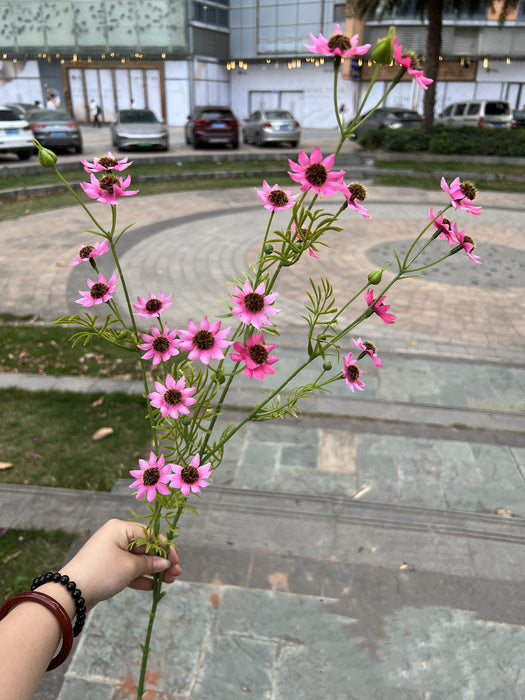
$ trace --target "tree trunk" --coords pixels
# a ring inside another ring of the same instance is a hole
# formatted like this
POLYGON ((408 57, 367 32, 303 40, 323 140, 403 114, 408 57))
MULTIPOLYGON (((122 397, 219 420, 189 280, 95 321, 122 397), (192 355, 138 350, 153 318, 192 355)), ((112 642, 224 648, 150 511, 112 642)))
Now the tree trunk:
POLYGON ((424 98, 423 121, 423 127, 428 130, 433 126, 436 89, 439 69, 439 57, 441 52, 442 34, 442 21, 444 0, 429 0, 427 7, 428 19, 427 44, 427 61, 425 69, 425 76, 432 79, 434 82, 430 84, 425 92, 424 98))

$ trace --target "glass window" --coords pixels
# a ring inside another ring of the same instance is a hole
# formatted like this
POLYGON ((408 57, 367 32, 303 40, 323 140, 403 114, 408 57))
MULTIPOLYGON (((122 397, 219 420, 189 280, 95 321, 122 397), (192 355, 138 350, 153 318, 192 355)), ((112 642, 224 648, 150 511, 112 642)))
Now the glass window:
POLYGON ((475 115, 479 114, 480 110, 480 103, 473 103, 469 105, 467 112, 468 115, 475 115))
POLYGON ((445 109, 443 113, 443 116, 447 117, 451 115, 453 107, 453 105, 451 105, 445 109))
MULTIPOLYGON (((228 10, 216 6, 216 0, 214 0, 214 5, 207 2, 196 0, 193 1, 193 20, 207 24, 224 27, 228 27, 228 10)), ((227 2, 222 2, 221 5, 227 5, 227 2)))
POLYGON ((463 115, 465 111, 466 105, 465 103, 460 103, 462 104, 457 104, 454 110, 454 116, 459 116, 463 115))
POLYGON ((496 115, 506 115, 510 113, 510 106, 508 102, 499 101, 501 102, 487 102, 485 108, 485 114, 493 116, 496 115))

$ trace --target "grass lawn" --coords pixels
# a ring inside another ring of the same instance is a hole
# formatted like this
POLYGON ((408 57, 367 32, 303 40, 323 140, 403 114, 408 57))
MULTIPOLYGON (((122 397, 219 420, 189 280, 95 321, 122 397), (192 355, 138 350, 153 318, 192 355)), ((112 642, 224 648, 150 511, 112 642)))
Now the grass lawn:
MULTIPOLYGON (((423 176, 425 175, 415 176, 401 175, 397 176, 389 175, 375 175, 373 179, 375 184, 388 186, 407 187, 432 190, 439 190, 441 176, 433 175, 423 176)), ((517 182, 505 180, 499 181, 495 180, 485 181, 480 178, 476 178, 475 183, 480 192, 484 190, 490 191, 524 193, 525 191, 525 182, 517 182)))
POLYGON ((454 171, 460 173, 463 171, 475 172, 481 175, 488 173, 498 176, 508 175, 525 176, 525 167, 523 166, 504 163, 482 163, 457 160, 429 162, 428 161, 407 159, 405 160, 401 158, 394 160, 384 160, 378 159, 374 161, 374 165, 378 170, 409 169, 421 172, 428 172, 431 167, 433 170, 454 171))
POLYGON ((80 342, 73 348, 68 339, 81 328, 41 325, 19 322, 0 324, 2 339, 0 346, 0 372, 18 372, 43 374, 112 377, 118 376, 140 380, 142 376, 138 366, 138 354, 118 348, 111 344, 96 338, 92 340, 85 346, 80 342))
POLYGON ((0 482, 104 491, 110 490, 116 479, 129 477, 129 469, 136 468, 137 460, 147 455, 151 437, 146 416, 146 405, 142 397, 119 394, 79 394, 56 392, 26 392, 14 389, 0 391, 0 404, 2 408, 2 420, 0 424, 0 462, 12 463, 12 468, 0 471, 0 482), (92 440, 93 434, 102 427, 112 427, 115 433, 98 442, 92 440))
POLYGON ((77 535, 57 530, 50 531, 38 530, 5 529, 0 531, 0 604, 16 593, 25 590, 29 590, 34 577, 49 570, 58 570, 62 564, 69 550, 77 535))

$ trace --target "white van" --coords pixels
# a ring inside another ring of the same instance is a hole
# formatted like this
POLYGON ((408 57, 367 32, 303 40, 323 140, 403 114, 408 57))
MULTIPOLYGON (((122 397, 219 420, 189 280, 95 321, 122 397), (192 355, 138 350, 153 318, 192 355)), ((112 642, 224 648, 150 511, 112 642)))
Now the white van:
POLYGON ((471 126, 479 128, 505 128, 510 129, 512 122, 512 110, 509 102, 500 100, 468 100, 454 103, 448 106, 435 120, 436 124, 440 124, 452 127, 471 126))

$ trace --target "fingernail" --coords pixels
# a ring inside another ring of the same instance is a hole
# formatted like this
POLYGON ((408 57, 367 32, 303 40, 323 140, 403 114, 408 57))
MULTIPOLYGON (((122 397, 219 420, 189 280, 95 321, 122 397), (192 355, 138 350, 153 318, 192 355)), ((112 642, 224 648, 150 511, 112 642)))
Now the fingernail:
POLYGON ((155 572, 159 572, 167 570, 169 568, 170 564, 169 560, 165 559, 161 557, 155 557, 153 560, 153 571, 155 572))

